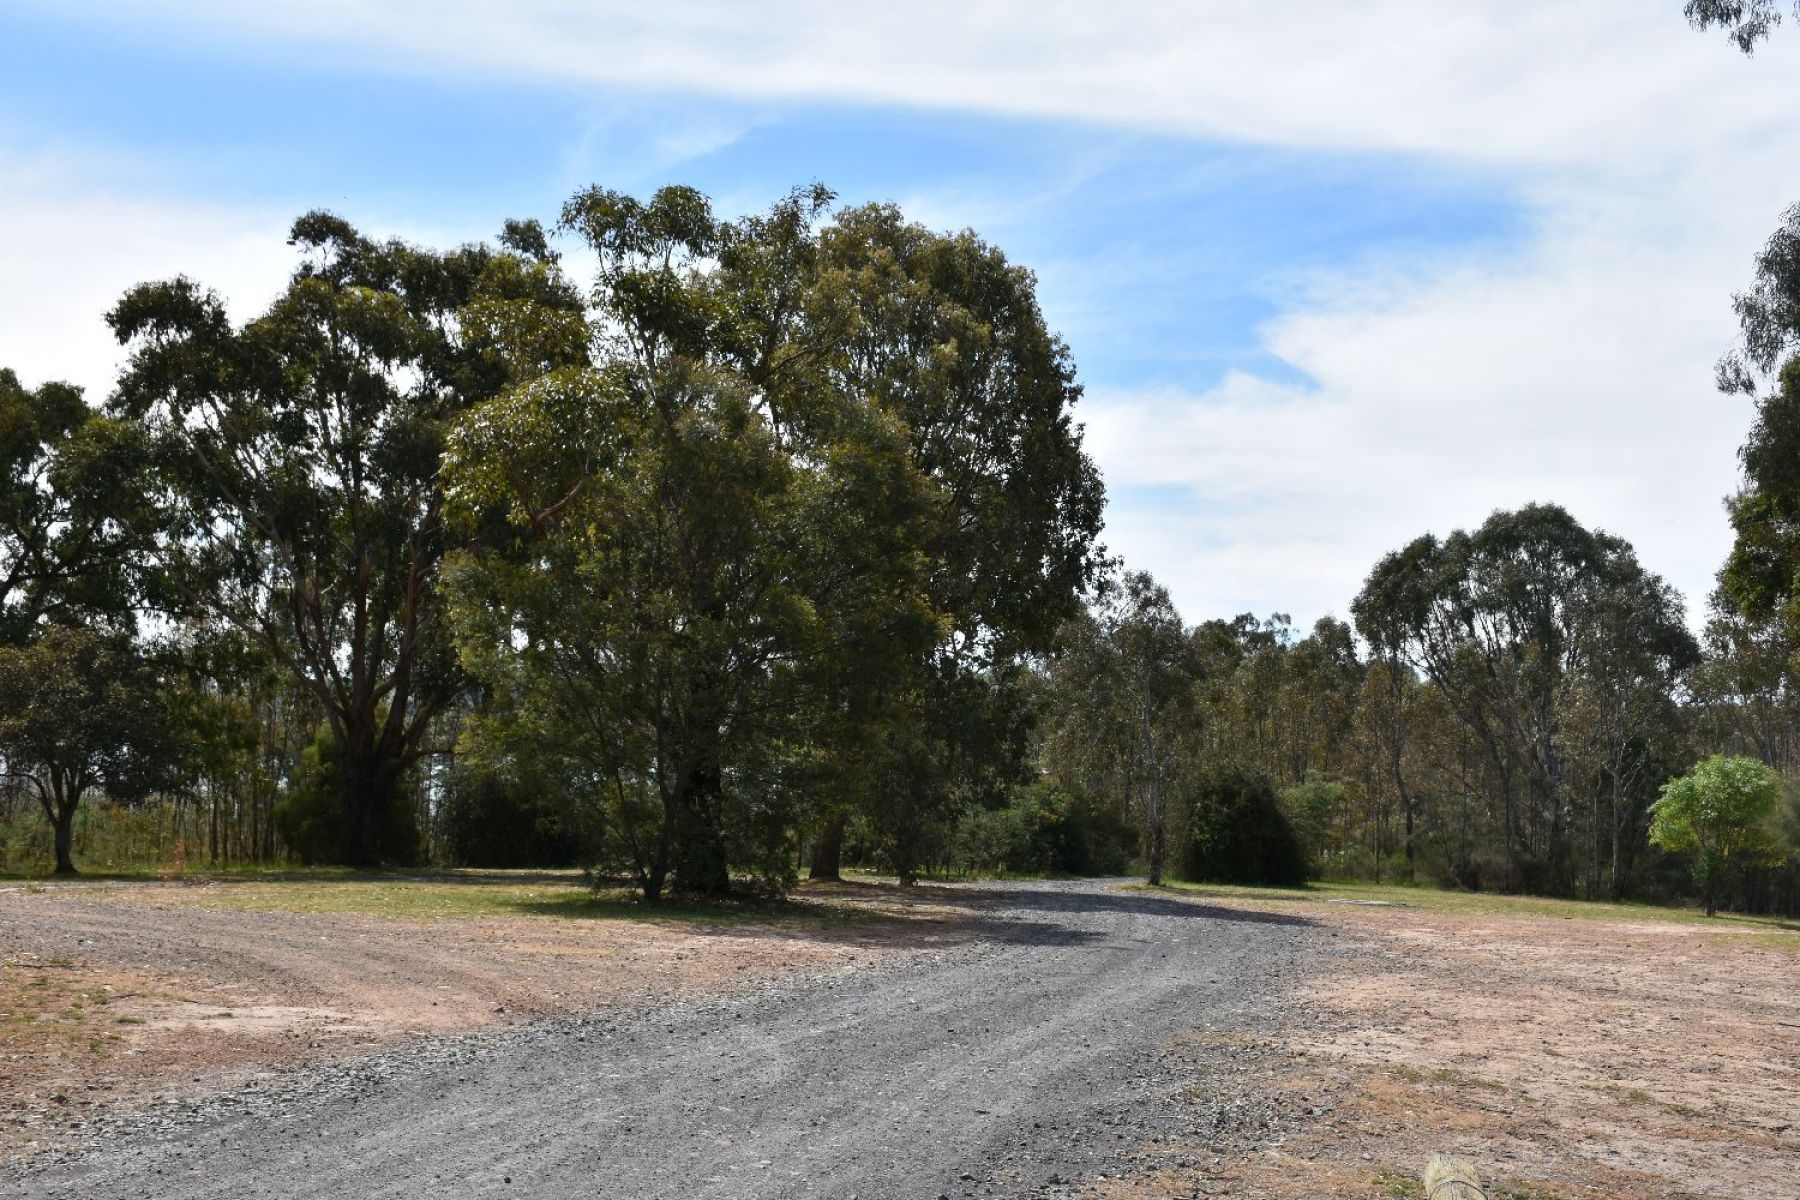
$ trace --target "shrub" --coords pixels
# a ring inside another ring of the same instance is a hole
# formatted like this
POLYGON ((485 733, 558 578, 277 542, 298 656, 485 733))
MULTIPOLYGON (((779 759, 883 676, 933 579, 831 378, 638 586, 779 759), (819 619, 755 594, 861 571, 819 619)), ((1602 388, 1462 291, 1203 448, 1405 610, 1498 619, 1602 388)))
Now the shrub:
MULTIPOLYGON (((343 809, 339 784, 340 754, 329 726, 321 726, 312 745, 301 752, 288 792, 274 808, 275 831, 296 859, 306 866, 342 861, 344 844, 343 809)), ((404 790, 389 807, 381 844, 385 858, 394 865, 413 865, 420 860, 421 850, 418 824, 412 806, 404 801, 404 790)))
POLYGON ((1299 887, 1308 875, 1305 850, 1267 778, 1238 771, 1224 771, 1202 778, 1195 790, 1184 861, 1178 865, 1181 877, 1198 881, 1299 887))
POLYGON ((542 781, 521 782, 492 771, 459 763, 447 772, 437 826, 442 855, 450 866, 495 868, 558 867, 586 865, 591 841, 577 814, 542 781))

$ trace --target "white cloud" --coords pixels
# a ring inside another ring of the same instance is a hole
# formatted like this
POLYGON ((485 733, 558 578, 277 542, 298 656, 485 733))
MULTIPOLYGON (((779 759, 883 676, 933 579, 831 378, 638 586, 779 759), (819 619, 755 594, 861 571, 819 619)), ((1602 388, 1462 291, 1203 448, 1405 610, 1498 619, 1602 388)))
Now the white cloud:
POLYGON ((142 179, 101 164, 27 157, 0 148, 0 259, 5 262, 6 287, 0 289, 0 367, 11 367, 29 387, 54 378, 80 384, 96 402, 108 393, 123 355, 103 319, 127 288, 137 283, 185 274, 220 292, 236 316, 248 315, 274 297, 293 258, 284 241, 290 214, 276 214, 147 193, 142 179))
POLYGON ((1238 373, 1204 394, 1098 395, 1087 408, 1091 447, 1115 493, 1108 534, 1115 549, 1159 572, 1190 610, 1209 615, 1281 608, 1307 619, 1332 610, 1341 615, 1374 560, 1420 533, 1476 525, 1493 509, 1547 499, 1634 542, 1646 564, 1683 589, 1695 617, 1729 541, 1719 499, 1737 484, 1735 452, 1749 418, 1748 406, 1713 392, 1709 364, 1732 334, 1727 296, 1746 268, 1734 229, 1774 220, 1768 206, 1752 201, 1726 206, 1706 188, 1670 199, 1692 237, 1660 238, 1661 222, 1634 219, 1635 198, 1619 195, 1576 216, 1562 208, 1523 258, 1452 264, 1422 283, 1410 270, 1395 282, 1379 274, 1323 284, 1311 304, 1278 318, 1264 331, 1267 348, 1311 377, 1311 385, 1279 384, 1238 373))
POLYGON ((184 37, 253 35, 282 44, 321 44, 371 62, 769 98, 832 99, 1060 117, 1263 143, 1420 151, 1489 162, 1603 164, 1636 171, 1719 133, 1719 116, 1703 100, 1710 95, 1791 115, 1800 45, 1781 37, 1761 52, 1754 73, 1718 37, 1703 39, 1686 29, 1677 0, 1535 0, 1369 0, 1297 0, 1275 7, 1262 0, 1063 2, 1040 0, 919 0, 904 5, 843 4, 834 0, 664 0, 654 5, 615 0, 174 0, 147 16, 140 6, 115 0, 84 7, 165 33, 185 13, 184 37))

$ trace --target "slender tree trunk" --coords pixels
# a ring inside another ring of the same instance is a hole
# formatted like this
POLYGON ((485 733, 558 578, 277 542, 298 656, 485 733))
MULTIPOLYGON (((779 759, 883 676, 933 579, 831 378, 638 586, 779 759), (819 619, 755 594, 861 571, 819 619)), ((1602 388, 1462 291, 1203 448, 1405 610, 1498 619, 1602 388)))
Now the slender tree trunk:
POLYGON ((1141 728, 1144 741, 1147 767, 1146 792, 1146 811, 1149 839, 1148 884, 1159 887, 1163 882, 1166 848, 1166 825, 1160 793, 1160 771, 1149 703, 1146 699, 1140 706, 1141 728))
POLYGON ((1415 875, 1414 817, 1412 796, 1402 785, 1401 794, 1404 825, 1404 857, 1407 882, 1413 882, 1415 875))
POLYGON ((841 880, 841 857, 846 818, 844 813, 840 811, 827 820, 820 829, 815 839, 812 849, 809 875, 812 880, 841 880))
POLYGON ((1163 881, 1164 865, 1166 853, 1166 825, 1161 819, 1159 807, 1150 835, 1150 846, 1148 882, 1151 886, 1161 886, 1163 881))
POLYGON ((1610 891, 1611 898, 1616 901, 1622 897, 1624 891, 1621 867, 1621 837, 1620 798, 1615 784, 1612 808, 1612 815, 1610 835, 1611 844, 1610 891))
POLYGON ((73 823, 77 805, 58 799, 54 820, 55 874, 59 876, 71 876, 79 874, 72 860, 73 823))

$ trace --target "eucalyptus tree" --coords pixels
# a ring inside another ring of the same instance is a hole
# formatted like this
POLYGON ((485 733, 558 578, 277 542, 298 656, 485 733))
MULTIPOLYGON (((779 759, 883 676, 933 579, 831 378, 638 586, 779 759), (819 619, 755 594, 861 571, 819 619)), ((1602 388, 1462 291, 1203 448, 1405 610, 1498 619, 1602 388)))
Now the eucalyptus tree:
POLYGON ((1496 512, 1474 533, 1458 531, 1442 541, 1428 534, 1380 561, 1352 606, 1359 629, 1378 653, 1430 679, 1485 751, 1489 781, 1500 801, 1502 833, 1510 885, 1565 886, 1570 868, 1565 720, 1572 690, 1583 678, 1602 678, 1596 658, 1627 654, 1660 664, 1653 673, 1666 687, 1672 671, 1692 660, 1692 642, 1681 628, 1679 606, 1659 579, 1643 571, 1627 542, 1580 526, 1567 512, 1553 505, 1530 505, 1514 512, 1496 512), (1634 594, 1654 598, 1646 607, 1624 601, 1634 594))
POLYGON ((869 396, 840 387, 829 368, 841 358, 846 316, 819 296, 814 227, 829 196, 819 190, 794 193, 763 216, 727 223, 692 189, 664 188, 647 202, 592 188, 566 205, 562 223, 595 254, 592 365, 566 367, 507 390, 469 412, 457 427, 446 475, 463 518, 499 513, 511 538, 459 559, 455 579, 464 660, 496 697, 496 710, 478 729, 489 754, 529 754, 559 760, 579 791, 603 798, 608 836, 651 900, 669 884, 723 891, 734 867, 748 867, 774 888, 789 881, 797 831, 828 778, 893 729, 892 717, 911 700, 901 667, 936 639, 936 619, 920 589, 928 498, 900 420, 869 396))
POLYGON ((283 294, 259 317, 234 325, 221 297, 183 278, 133 288, 108 317, 131 355, 111 407, 142 430, 157 469, 158 563, 172 587, 168 605, 178 616, 209 620, 252 639, 317 700, 330 726, 343 860, 367 864, 384 858, 383 831, 404 771, 419 757, 430 722, 465 686, 447 626, 439 569, 451 544, 439 475, 445 431, 460 414, 522 380, 586 359, 587 332, 579 296, 561 277, 535 226, 509 225, 503 250, 475 244, 444 253, 366 238, 338 217, 312 212, 294 223, 291 240, 304 256, 283 294))
POLYGON ((1787 211, 1782 223, 1757 257, 1752 285, 1733 299, 1740 326, 1739 344, 1720 361, 1720 389, 1752 397, 1757 411, 1740 456, 1744 471, 1744 488, 1728 500, 1735 541, 1721 575, 1720 611, 1740 626, 1740 633, 1761 628, 1775 641, 1789 646, 1800 633, 1800 205, 1787 211))
POLYGON ((138 553, 142 520, 144 446, 133 427, 94 411, 76 387, 52 382, 28 390, 11 370, 0 369, 0 645, 25 643, 45 619, 67 623, 104 619, 129 625, 128 614, 144 592, 143 561, 138 553))
POLYGON ((1026 663, 1049 652, 1059 629, 1080 609, 1080 595, 1100 568, 1096 545, 1105 492, 1073 416, 1080 392, 1069 350, 1046 326, 1031 273, 971 232, 944 235, 910 222, 891 205, 872 205, 841 212, 819 238, 821 307, 840 313, 841 351, 830 371, 839 388, 869 397, 906 429, 910 459, 928 482, 929 507, 924 527, 925 593, 942 633, 912 667, 923 726, 894 746, 900 759, 891 766, 913 802, 885 822, 896 833, 946 804, 953 791, 989 793, 1009 783, 1003 766, 1024 767, 1019 684, 1026 663))
POLYGON ((1577 631, 1579 670, 1564 726, 1572 749, 1586 752, 1604 781, 1591 795, 1595 885, 1600 879, 1599 860, 1604 852, 1611 895, 1622 896, 1632 848, 1640 842, 1648 801, 1666 773, 1674 744, 1680 741, 1678 702, 1690 671, 1701 661, 1700 646, 1686 626, 1681 596, 1662 580, 1641 570, 1630 555, 1617 555, 1590 583, 1577 631))
POLYGON ((1195 643, 1165 589, 1145 572, 1130 572, 1101 590, 1091 610, 1068 622, 1050 670, 1051 704, 1045 757, 1064 777, 1136 809, 1143 835, 1150 884, 1161 884, 1167 864, 1172 792, 1195 775, 1196 688, 1201 666, 1195 643))

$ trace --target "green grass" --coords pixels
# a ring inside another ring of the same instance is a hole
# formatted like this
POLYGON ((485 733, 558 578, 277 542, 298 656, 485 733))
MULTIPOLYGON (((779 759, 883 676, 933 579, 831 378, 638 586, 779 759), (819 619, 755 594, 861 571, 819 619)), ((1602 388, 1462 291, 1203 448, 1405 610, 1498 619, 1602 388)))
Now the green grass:
POLYGON ((1386 1171, 1376 1172, 1372 1181, 1375 1186, 1381 1188, 1384 1196, 1397 1198, 1401 1200, 1425 1195, 1422 1183, 1413 1177, 1386 1171))
POLYGON ((1163 888, 1201 896, 1279 906, 1288 909, 1347 902, 1413 907, 1425 911, 1461 914, 1619 921, 1656 921, 1699 925, 1725 933, 1759 933, 1775 948, 1800 947, 1800 919, 1723 914, 1708 919, 1700 909, 1674 906, 1561 899, 1448 890, 1433 887, 1355 882, 1319 882, 1295 889, 1167 882, 1163 888))

